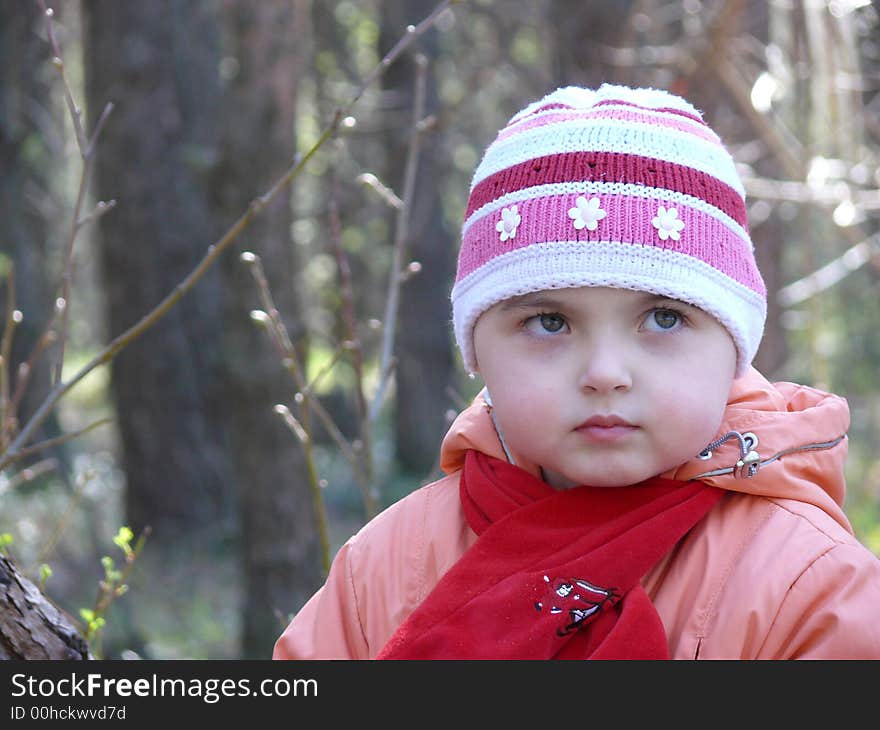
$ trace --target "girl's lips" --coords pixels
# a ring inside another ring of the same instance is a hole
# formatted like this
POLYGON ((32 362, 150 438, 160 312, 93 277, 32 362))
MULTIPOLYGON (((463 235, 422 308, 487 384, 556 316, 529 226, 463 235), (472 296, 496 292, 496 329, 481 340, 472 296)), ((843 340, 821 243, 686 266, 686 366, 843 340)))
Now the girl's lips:
POLYGON ((586 420, 577 428, 598 427, 611 427, 620 426, 631 427, 634 425, 619 416, 612 413, 607 415, 596 415, 586 420))
POLYGON ((636 431, 638 427, 625 422, 621 419, 616 423, 611 423, 605 425, 595 422, 600 419, 591 419, 576 429, 586 440, 595 443, 612 443, 622 439, 636 431))

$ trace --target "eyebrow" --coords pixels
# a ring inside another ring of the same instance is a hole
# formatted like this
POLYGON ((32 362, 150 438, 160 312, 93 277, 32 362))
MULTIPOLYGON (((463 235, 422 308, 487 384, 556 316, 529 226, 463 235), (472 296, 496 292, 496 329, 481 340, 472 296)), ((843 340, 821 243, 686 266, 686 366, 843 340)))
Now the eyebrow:
POLYGON ((508 311, 516 309, 523 309, 536 307, 561 309, 565 304, 560 300, 544 295, 535 293, 514 296, 504 301, 501 306, 501 311, 508 311))
MULTIPOLYGON (((506 312, 517 309, 526 309, 537 307, 548 309, 560 309, 565 308, 566 302, 541 292, 513 296, 501 304, 501 310, 506 312)), ((640 295, 638 304, 670 302, 679 305, 696 308, 688 303, 668 296, 649 292, 634 292, 640 295)))
POLYGON ((693 310, 703 311, 698 307, 688 302, 664 295, 650 294, 643 299, 647 303, 656 303, 660 304, 667 302, 677 306, 686 307, 693 310))

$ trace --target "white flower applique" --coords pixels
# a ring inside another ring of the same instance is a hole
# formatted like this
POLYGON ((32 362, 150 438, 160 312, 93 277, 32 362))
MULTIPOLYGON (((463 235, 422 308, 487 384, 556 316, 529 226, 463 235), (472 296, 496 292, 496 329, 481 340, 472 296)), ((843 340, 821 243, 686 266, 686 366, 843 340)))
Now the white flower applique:
POLYGON ((583 196, 579 196, 575 202, 575 206, 568 211, 568 215, 573 221, 574 228, 578 230, 585 228, 591 231, 595 231, 598 226, 598 222, 606 217, 606 211, 600 207, 601 202, 598 197, 593 197, 589 201, 583 196))
POLYGON ((517 205, 513 205, 502 209, 501 213, 502 219, 496 223, 496 229, 500 234, 500 240, 503 242, 516 236, 517 229, 521 221, 521 217, 518 213, 517 205))
POLYGON ((678 218, 678 212, 676 208, 671 208, 667 209, 663 206, 659 206, 656 217, 652 218, 652 224, 658 231, 659 236, 663 241, 671 238, 677 242, 680 238, 680 231, 684 229, 686 223, 678 218))

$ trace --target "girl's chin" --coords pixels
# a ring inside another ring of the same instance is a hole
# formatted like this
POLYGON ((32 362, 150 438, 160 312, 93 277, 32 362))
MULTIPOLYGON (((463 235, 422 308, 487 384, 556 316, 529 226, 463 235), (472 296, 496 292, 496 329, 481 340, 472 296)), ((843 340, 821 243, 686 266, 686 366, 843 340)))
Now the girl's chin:
POLYGON ((559 472, 553 472, 541 467, 541 472, 543 480, 555 489, 568 489, 586 485, 599 488, 613 488, 630 486, 641 482, 650 477, 639 477, 633 476, 631 481, 621 480, 619 475, 592 475, 582 480, 573 479, 559 472))

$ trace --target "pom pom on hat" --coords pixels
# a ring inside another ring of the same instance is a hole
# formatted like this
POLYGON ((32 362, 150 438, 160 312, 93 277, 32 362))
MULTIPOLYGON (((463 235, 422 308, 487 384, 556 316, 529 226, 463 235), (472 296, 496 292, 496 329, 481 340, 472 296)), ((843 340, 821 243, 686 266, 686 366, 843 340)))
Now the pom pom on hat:
POLYGON ((603 85, 597 90, 563 87, 517 112, 488 147, 473 176, 462 232, 457 274, 451 297, 456 339, 468 372, 476 369, 472 331, 479 316, 491 306, 510 297, 538 290, 587 286, 606 286, 646 291, 688 302, 714 316, 729 332, 737 348, 737 376, 745 373, 761 342, 766 314, 766 289, 755 261, 745 209, 745 192, 731 156, 697 110, 684 99, 662 90, 603 85))

